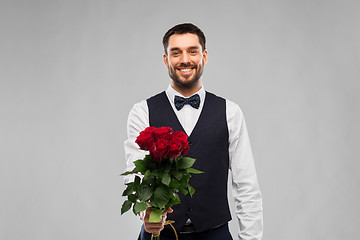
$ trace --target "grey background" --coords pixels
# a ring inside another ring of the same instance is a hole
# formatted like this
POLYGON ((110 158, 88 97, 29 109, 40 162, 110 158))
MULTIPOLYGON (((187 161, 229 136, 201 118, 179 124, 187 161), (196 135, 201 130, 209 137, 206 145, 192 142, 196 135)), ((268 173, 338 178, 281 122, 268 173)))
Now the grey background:
MULTIPOLYGON (((166 69, 162 62, 162 50, 161 39, 166 30, 179 22, 194 22, 205 32, 208 42, 209 59, 203 78, 206 89, 232 100, 241 106, 246 117, 264 202, 264 239, 290 240, 305 239, 360 239, 359 226, 359 132, 360 27, 360 1, 352 0, 259 1, 255 0, 229 1, 117 1, 113 0, 91 1, 1 1, 0 6, 0 232, 0 240, 136 239, 141 222, 131 213, 120 216, 120 208, 124 198, 120 196, 124 188, 120 173, 124 171, 125 165, 123 142, 126 138, 127 115, 133 104, 165 89, 169 82, 166 69)), ((232 234, 236 237, 237 223, 235 219, 230 223, 232 234)))

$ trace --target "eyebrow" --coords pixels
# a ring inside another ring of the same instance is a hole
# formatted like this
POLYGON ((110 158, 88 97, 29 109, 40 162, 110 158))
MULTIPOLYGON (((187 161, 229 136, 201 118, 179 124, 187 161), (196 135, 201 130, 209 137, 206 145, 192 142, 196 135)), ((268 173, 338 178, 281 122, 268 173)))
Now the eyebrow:
MULTIPOLYGON (((197 46, 191 46, 187 48, 189 49, 187 50, 201 49, 197 46)), ((173 47, 175 48, 171 48, 170 51, 170 52, 175 51, 177 51, 181 49, 177 47, 173 47)))

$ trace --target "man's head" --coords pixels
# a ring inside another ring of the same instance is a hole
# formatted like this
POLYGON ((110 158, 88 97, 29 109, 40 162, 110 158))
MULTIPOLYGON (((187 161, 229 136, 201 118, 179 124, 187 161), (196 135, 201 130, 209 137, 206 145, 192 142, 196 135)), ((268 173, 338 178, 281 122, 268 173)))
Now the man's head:
POLYGON ((173 80, 172 85, 176 90, 183 90, 187 91, 196 89, 198 90, 201 86, 201 77, 203 70, 203 68, 207 61, 207 51, 205 47, 205 37, 202 31, 194 25, 189 23, 176 25, 172 28, 164 35, 163 42, 165 52, 163 57, 165 65, 168 69, 170 78, 173 80))
POLYGON ((206 39, 204 34, 201 30, 201 29, 191 23, 182 23, 184 24, 179 24, 173 27, 166 32, 163 38, 163 42, 164 50, 165 54, 168 54, 167 48, 168 48, 169 39, 172 35, 176 34, 180 34, 178 35, 189 33, 194 34, 198 36, 199 42, 202 47, 202 51, 204 51, 206 48, 206 39))

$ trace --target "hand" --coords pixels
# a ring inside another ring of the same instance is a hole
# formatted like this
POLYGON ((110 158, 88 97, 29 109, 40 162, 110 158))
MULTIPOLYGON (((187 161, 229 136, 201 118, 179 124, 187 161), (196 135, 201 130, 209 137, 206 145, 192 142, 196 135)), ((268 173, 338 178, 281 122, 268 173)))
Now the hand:
POLYGON ((151 233, 160 233, 160 231, 164 229, 164 225, 167 215, 167 213, 172 213, 173 211, 173 209, 169 207, 162 215, 162 221, 155 223, 150 223, 149 221, 149 217, 152 209, 153 209, 152 207, 148 207, 146 211, 145 210, 145 215, 143 218, 144 224, 144 228, 146 232, 151 233))

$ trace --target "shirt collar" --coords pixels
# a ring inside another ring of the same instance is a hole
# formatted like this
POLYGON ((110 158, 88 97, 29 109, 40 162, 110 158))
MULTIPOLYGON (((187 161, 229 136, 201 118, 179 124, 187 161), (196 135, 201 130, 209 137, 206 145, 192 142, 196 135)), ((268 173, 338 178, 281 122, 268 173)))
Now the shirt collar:
MULTIPOLYGON (((172 88, 170 84, 169 85, 167 89, 166 88, 166 93, 168 97, 171 101, 173 104, 175 96, 175 95, 179 96, 184 97, 181 93, 177 92, 176 90, 172 88)), ((203 84, 201 88, 201 89, 192 95, 198 94, 200 97, 200 103, 203 103, 205 98, 205 94, 206 94, 203 84)), ((191 97, 190 95, 189 97, 191 97)))

